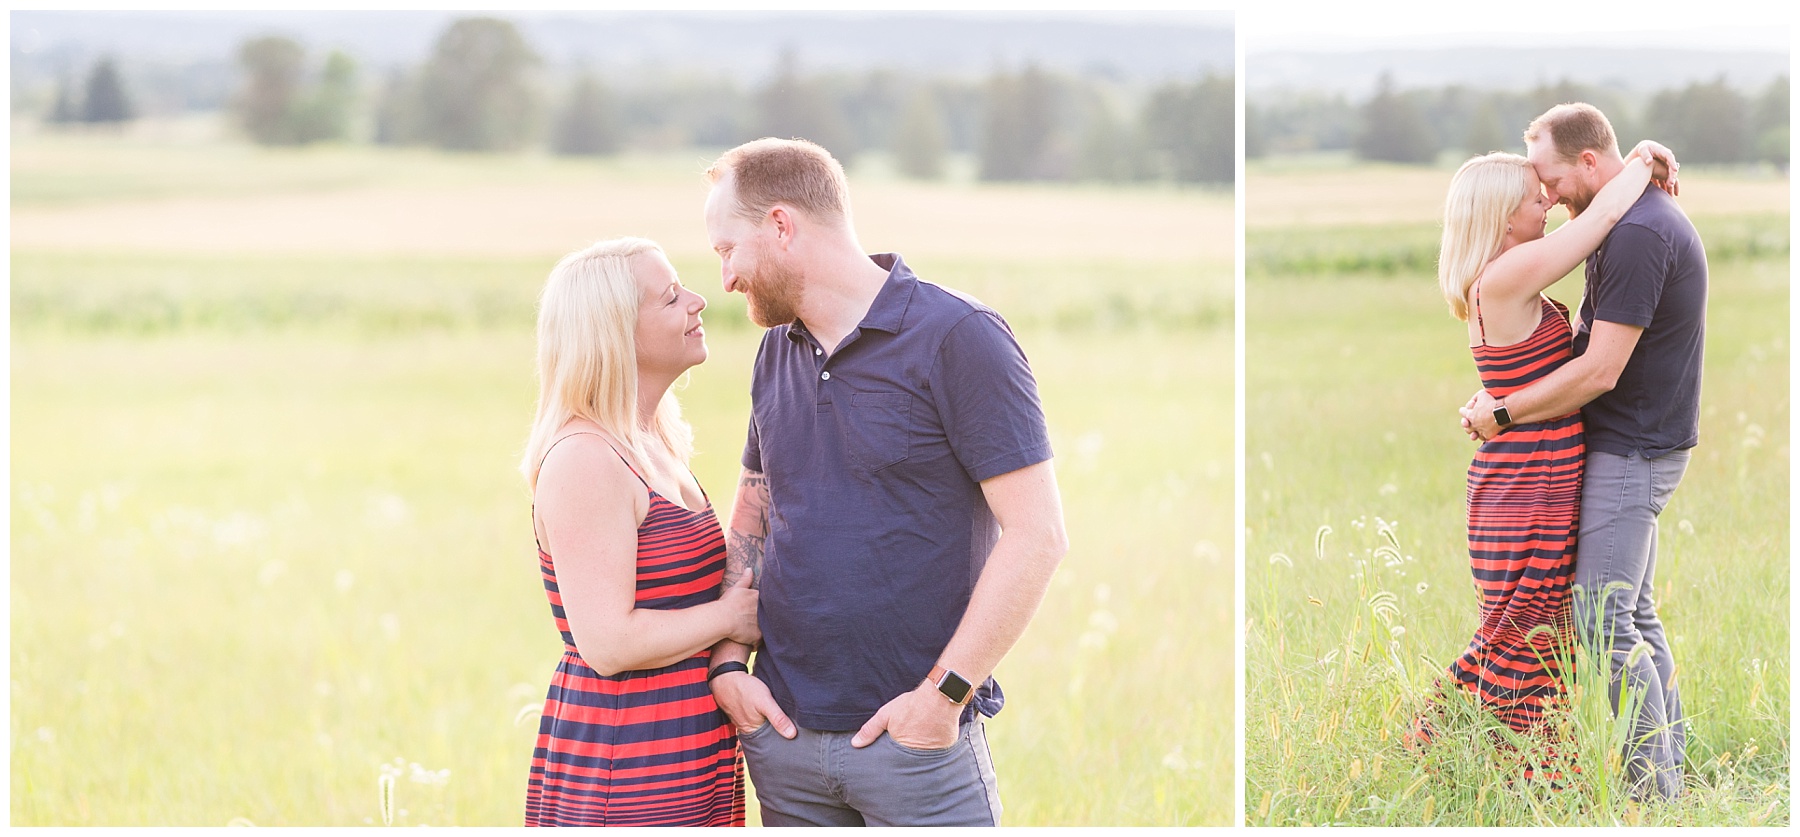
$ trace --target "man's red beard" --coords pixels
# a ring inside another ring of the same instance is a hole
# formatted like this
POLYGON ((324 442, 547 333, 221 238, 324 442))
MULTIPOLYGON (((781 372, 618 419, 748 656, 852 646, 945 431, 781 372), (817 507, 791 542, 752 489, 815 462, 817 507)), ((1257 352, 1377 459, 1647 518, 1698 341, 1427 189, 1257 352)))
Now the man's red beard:
POLYGON ((764 328, 770 328, 790 323, 798 319, 798 307, 800 292, 799 280, 797 274, 780 266, 766 265, 758 268, 754 275, 739 276, 739 284, 744 286, 748 315, 752 322, 764 328))

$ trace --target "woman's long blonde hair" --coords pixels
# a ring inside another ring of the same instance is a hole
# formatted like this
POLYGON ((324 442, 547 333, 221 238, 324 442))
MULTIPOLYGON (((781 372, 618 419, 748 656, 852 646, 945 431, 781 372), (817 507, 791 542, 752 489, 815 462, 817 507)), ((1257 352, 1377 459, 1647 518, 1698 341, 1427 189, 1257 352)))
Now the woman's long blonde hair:
POLYGON ((647 446, 660 443, 684 466, 692 456, 692 431, 683 418, 673 390, 664 394, 648 427, 639 426, 636 413, 638 376, 635 337, 641 290, 631 268, 634 257, 662 250, 654 241, 630 237, 602 241, 564 257, 551 271, 539 301, 537 371, 539 386, 536 414, 519 468, 534 491, 543 456, 561 428, 573 418, 587 419, 604 429, 642 464, 647 446))
POLYGON ((1461 166, 1453 178, 1445 202, 1438 268, 1440 286, 1454 316, 1465 322, 1468 318, 1468 297, 1470 288, 1487 264, 1501 253, 1508 220, 1525 199, 1529 190, 1531 168, 1527 158, 1515 154, 1497 152, 1471 158, 1461 166))

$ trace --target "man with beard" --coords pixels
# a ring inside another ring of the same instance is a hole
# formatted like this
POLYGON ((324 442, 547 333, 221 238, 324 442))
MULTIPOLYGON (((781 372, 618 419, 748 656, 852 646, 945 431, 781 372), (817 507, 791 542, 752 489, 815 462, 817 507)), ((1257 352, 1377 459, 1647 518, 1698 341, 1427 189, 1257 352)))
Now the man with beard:
POLYGON ((852 226, 846 179, 838 162, 822 147, 800 140, 762 139, 728 151, 708 170, 707 231, 722 264, 724 289, 745 294, 750 319, 766 329, 752 372, 752 413, 728 539, 727 585, 747 571, 756 577, 763 642, 749 673, 749 648, 726 641, 715 647, 710 676, 714 696, 738 729, 765 825, 998 825, 1001 809, 982 719, 1000 710, 1004 697, 991 672, 1024 631, 1067 547, 1045 422, 1028 362, 1003 319, 978 301, 918 279, 897 254, 865 255, 852 226))
MULTIPOLYGON (((1586 264, 1586 282, 1574 339, 1575 359, 1501 401, 1480 390, 1462 410, 1464 428, 1474 437, 1490 440, 1504 428, 1581 410, 1587 446, 1575 567, 1574 617, 1584 644, 1607 653, 1611 667, 1611 700, 1617 713, 1628 687, 1636 706, 1632 737, 1625 744, 1626 771, 1635 795, 1671 798, 1681 795, 1686 725, 1673 657, 1654 599, 1658 518, 1684 474, 1697 439, 1708 273, 1703 244, 1690 221, 1667 192, 1652 184, 1618 222, 1586 264)), ((1532 122, 1525 134, 1529 159, 1551 200, 1568 205, 1572 217, 1585 210, 1601 188, 1624 168, 1608 118, 1590 104, 1574 103, 1555 106, 1532 122)))

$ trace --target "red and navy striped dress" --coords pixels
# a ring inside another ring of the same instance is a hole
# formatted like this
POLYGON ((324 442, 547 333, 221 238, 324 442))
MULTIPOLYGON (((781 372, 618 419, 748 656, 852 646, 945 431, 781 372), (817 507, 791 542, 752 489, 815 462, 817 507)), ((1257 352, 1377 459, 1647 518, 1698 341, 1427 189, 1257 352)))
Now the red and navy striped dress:
MULTIPOLYGON (((600 676, 583 661, 567 622, 551 556, 539 548, 539 561, 553 616, 566 648, 546 696, 528 787, 525 824, 529 826, 744 826, 744 773, 735 732, 710 692, 706 678, 710 650, 663 668, 600 676)), ((649 510, 637 534, 635 607, 678 610, 718 599, 725 565, 725 540, 709 501, 698 513, 680 507, 649 488, 649 510)))
MULTIPOLYGON (((1539 731, 1545 707, 1558 698, 1563 680, 1559 660, 1572 646, 1570 606, 1585 448, 1581 415, 1577 412, 1547 421, 1514 425, 1480 446, 1467 472, 1468 543, 1474 580, 1481 591, 1480 625, 1468 647, 1449 669, 1450 675, 1516 732, 1539 731)), ((1566 307, 1541 296, 1542 318, 1529 339, 1499 348, 1483 344, 1472 349, 1483 387, 1500 399, 1551 373, 1573 357, 1572 336, 1566 307)))

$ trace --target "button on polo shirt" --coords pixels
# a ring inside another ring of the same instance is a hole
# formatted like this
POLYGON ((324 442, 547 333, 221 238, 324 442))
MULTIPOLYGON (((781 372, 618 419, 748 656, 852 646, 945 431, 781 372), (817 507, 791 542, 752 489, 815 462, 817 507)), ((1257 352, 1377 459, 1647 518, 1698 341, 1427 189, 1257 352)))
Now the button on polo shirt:
MULTIPOLYGON (((861 322, 830 356, 800 321, 766 332, 752 372, 752 413, 742 465, 767 476, 771 508, 760 587, 764 646, 754 668, 786 713, 803 727, 818 730, 856 730, 887 701, 920 685, 953 634, 999 532, 979 482, 1047 460, 1052 456, 1037 389, 1026 358, 1001 316, 970 298, 917 279, 898 254, 870 257, 890 273, 861 322)), ((992 679, 981 685, 970 711, 997 712, 1003 699, 992 679)))

